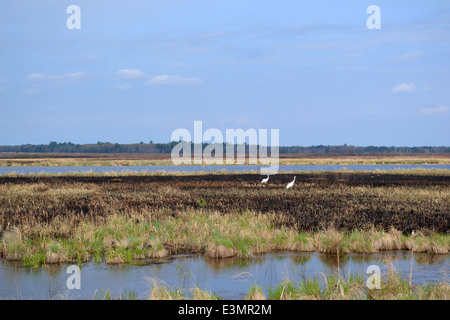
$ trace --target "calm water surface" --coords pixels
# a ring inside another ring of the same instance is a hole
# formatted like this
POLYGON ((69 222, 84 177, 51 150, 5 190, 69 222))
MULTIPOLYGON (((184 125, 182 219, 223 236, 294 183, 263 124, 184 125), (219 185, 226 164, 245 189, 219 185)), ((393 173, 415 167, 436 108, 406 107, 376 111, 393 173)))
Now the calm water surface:
MULTIPOLYGON (((15 172, 20 174, 41 173, 54 173, 87 172, 92 171, 97 173, 130 171, 133 172, 156 172, 160 171, 171 172, 217 172, 221 171, 230 172, 244 172, 251 171, 260 172, 260 168, 268 168, 254 165, 239 165, 195 166, 176 166, 168 165, 166 166, 93 166, 71 167, 0 167, 0 174, 15 172)), ((408 170, 415 169, 441 169, 450 170, 450 165, 280 165, 278 171, 329 171, 352 170, 374 171, 375 170, 397 170, 404 169, 408 170)))
MULTIPOLYGON (((181 255, 162 260, 148 260, 142 265, 125 265, 121 266, 91 263, 84 264, 81 269, 81 290, 68 290, 65 283, 70 275, 65 273, 68 265, 52 266, 45 269, 34 270, 2 261, 0 265, 0 298, 5 299, 93 299, 97 290, 105 291, 109 288, 113 297, 131 290, 135 292, 139 298, 147 298, 151 287, 149 279, 157 279, 171 286, 176 286, 187 289, 195 285, 205 290, 216 293, 224 299, 242 299, 252 284, 261 285, 266 295, 270 286, 274 287, 287 278, 294 281, 298 281, 307 277, 316 277, 323 283, 322 274, 337 274, 337 258, 315 253, 274 253, 263 255, 250 259, 227 259, 213 260, 200 256, 191 256, 181 255)), ((412 258, 410 252, 396 251, 368 255, 364 256, 352 254, 340 259, 341 275, 356 274, 364 275, 368 266, 376 264, 380 267, 382 274, 386 274, 391 265, 405 277, 409 277, 412 260, 414 284, 434 283, 447 281, 450 274, 450 255, 415 254, 412 258)))

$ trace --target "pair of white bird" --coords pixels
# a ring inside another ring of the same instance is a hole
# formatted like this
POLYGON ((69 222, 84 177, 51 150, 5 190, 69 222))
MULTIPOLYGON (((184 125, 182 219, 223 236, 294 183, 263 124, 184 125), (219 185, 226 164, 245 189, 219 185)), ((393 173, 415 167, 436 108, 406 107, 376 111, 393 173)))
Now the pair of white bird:
MULTIPOLYGON (((291 188, 294 184, 296 177, 297 176, 294 176, 294 180, 287 185, 286 188, 287 189, 291 188)), ((261 183, 263 184, 267 183, 269 179, 269 175, 267 175, 267 178, 263 179, 261 183)))

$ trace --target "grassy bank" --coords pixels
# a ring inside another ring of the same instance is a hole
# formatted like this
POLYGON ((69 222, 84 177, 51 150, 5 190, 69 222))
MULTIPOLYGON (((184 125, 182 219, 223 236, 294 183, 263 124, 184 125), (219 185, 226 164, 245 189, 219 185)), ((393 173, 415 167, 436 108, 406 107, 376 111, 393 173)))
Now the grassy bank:
POLYGON ((200 253, 212 258, 236 257, 250 257, 256 254, 280 250, 307 252, 315 251, 335 255, 353 252, 360 253, 371 253, 387 250, 403 249, 436 254, 447 254, 450 249, 450 235, 434 234, 424 235, 420 233, 407 236, 393 229, 388 232, 374 230, 353 230, 349 232, 339 232, 331 229, 314 233, 298 232, 282 226, 282 216, 257 214, 253 212, 223 214, 206 212, 198 210, 181 214, 176 217, 166 216, 162 211, 151 211, 131 212, 127 214, 114 214, 103 219, 95 219, 76 222, 67 217, 54 219, 51 223, 36 223, 32 225, 23 225, 3 233, 0 249, 1 255, 7 260, 21 261, 25 266, 39 267, 52 263, 98 261, 104 259, 111 264, 131 263, 135 260, 149 258, 161 258, 171 254, 186 253, 200 253))
MULTIPOLYGON (((394 272, 390 272, 382 278, 380 289, 375 289, 369 290, 366 285, 366 279, 359 275, 350 275, 343 279, 337 275, 324 275, 320 278, 310 278, 296 282, 288 279, 276 286, 267 288, 267 294, 264 293, 262 287, 254 284, 248 291, 244 300, 446 300, 450 299, 450 286, 448 282, 444 282, 437 284, 431 284, 412 286, 407 279, 394 272)), ((151 279, 150 283, 152 284, 148 299, 155 300, 221 300, 220 296, 213 292, 194 287, 187 290, 176 287, 171 287, 161 282, 151 279)))
POLYGON ((288 159, 280 159, 280 165, 433 165, 431 164, 440 165, 446 165, 450 164, 450 158, 420 158, 416 157, 412 158, 403 157, 393 158, 389 157, 383 158, 368 158, 361 157, 359 158, 343 158, 337 159, 333 158, 305 159, 294 159, 296 158, 288 159))
POLYGON ((93 159, 74 158, 58 159, 7 159, 9 160, 0 159, 0 167, 57 167, 62 166, 75 167, 98 166, 161 166, 172 165, 169 154, 169 159, 165 160, 123 160, 93 159))
MULTIPOLYGON (((19 167, 30 166, 32 167, 63 166, 139 166, 172 165, 171 154, 35 154, 31 153, 29 154, 0 154, 0 167, 19 167)), ((403 165, 446 164, 450 164, 450 154, 279 154, 279 163, 282 165, 403 165)), ((249 164, 248 156, 245 163, 249 164)))

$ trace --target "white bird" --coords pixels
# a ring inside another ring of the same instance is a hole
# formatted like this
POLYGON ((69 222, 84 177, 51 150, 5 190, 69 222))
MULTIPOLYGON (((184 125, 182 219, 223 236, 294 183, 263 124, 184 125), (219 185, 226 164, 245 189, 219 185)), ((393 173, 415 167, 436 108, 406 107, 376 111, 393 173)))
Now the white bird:
POLYGON ((287 189, 291 188, 294 184, 296 178, 294 175, 294 180, 287 185, 286 188, 287 189))
POLYGON ((269 179, 269 175, 267 175, 267 178, 263 179, 261 183, 263 184, 267 183, 269 179))

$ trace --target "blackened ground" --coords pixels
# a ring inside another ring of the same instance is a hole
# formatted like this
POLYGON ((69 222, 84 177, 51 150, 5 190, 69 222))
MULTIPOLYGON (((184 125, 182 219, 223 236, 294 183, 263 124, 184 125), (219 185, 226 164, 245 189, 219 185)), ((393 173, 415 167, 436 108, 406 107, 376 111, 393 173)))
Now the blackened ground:
POLYGON ((286 190, 285 186, 293 180, 294 174, 279 174, 271 176, 267 185, 260 184, 263 176, 256 174, 226 174, 198 175, 112 176, 4 177, 0 177, 0 216, 4 229, 28 221, 47 222, 59 215, 75 217, 79 219, 101 217, 118 212, 149 210, 172 216, 187 210, 213 211, 228 214, 249 210, 256 213, 282 215, 287 218, 282 220, 284 225, 303 231, 312 231, 333 227, 339 230, 348 230, 372 227, 388 230, 392 227, 405 233, 415 230, 428 230, 444 233, 449 233, 450 207, 450 175, 428 174, 359 173, 349 172, 314 172, 296 174, 296 181, 293 188, 286 190), (10 188, 22 188, 30 190, 14 196, 6 191, 10 188), (64 193, 57 193, 61 190, 70 190, 64 193))

